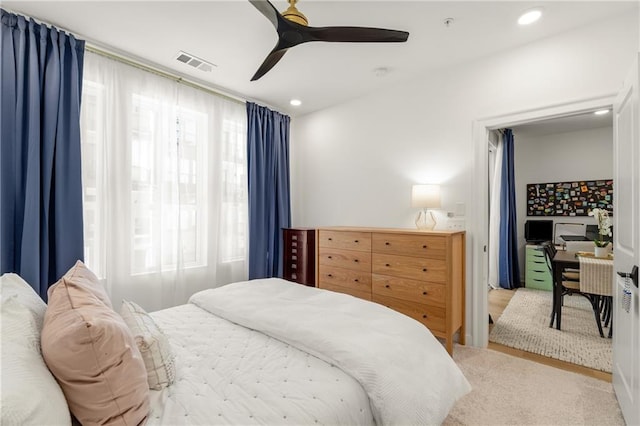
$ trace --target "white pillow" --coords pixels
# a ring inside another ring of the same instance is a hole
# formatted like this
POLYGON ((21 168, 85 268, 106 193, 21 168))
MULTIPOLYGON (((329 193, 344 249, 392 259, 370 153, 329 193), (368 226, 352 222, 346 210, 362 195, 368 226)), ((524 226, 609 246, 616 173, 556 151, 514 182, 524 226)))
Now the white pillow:
POLYGON ((60 387, 43 360, 40 345, 40 337, 46 305, 30 286, 16 274, 7 274, 0 276, 1 319, 1 373, 0 380, 2 384, 1 411, 1 425, 41 424, 54 425, 71 425, 71 418, 66 400, 60 387))
POLYGON ((123 300, 121 311, 121 315, 125 322, 132 332, 146 367, 148 383, 150 389, 159 390, 172 384, 175 378, 175 372, 174 355, 169 341, 166 336, 151 317, 138 305, 130 301, 123 300))

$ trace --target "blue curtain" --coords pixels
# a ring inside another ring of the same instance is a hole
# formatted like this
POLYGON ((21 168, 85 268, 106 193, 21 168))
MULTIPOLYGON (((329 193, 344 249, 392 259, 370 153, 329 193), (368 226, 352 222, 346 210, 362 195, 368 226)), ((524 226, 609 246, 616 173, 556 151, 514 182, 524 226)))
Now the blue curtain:
POLYGON ((520 287, 520 278, 518 258, 516 206, 514 170, 514 141, 513 134, 511 129, 505 129, 503 136, 503 155, 501 176, 500 201, 500 233, 498 268, 499 272, 498 276, 500 287, 510 289, 520 287))
POLYGON ((290 205, 289 150, 289 137, 290 117, 247 101, 248 128, 247 147, 248 166, 249 246, 249 279, 275 277, 282 276, 282 228, 289 227, 291 222, 290 205))
POLYGON ((17 273, 35 289, 46 302, 47 287, 58 280, 78 259, 83 259, 83 231, 80 140, 80 106, 84 49, 84 42, 54 28, 48 28, 22 16, 1 10, 0 67, 1 96, 0 111, 0 218, 0 273, 11 272, 17 273))

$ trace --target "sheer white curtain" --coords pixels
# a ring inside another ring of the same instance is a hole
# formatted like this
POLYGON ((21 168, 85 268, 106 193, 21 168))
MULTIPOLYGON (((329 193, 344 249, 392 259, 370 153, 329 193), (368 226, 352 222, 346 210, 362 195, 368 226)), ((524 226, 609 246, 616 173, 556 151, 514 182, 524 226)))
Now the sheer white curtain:
POLYGON ((155 310, 183 303, 194 292, 247 278, 247 228, 246 113, 244 104, 207 93, 88 51, 85 56, 81 119, 85 232, 85 259, 88 266, 102 279, 117 310, 123 298, 135 301, 148 310, 155 310))
POLYGON ((501 176, 503 152, 503 142, 498 132, 491 132, 491 136, 490 145, 492 145, 492 151, 488 154, 490 155, 489 180, 490 185, 489 228, 489 248, 488 252, 489 270, 488 283, 493 288, 500 288, 499 281, 499 248, 500 232, 499 228, 500 224, 500 200, 501 176))

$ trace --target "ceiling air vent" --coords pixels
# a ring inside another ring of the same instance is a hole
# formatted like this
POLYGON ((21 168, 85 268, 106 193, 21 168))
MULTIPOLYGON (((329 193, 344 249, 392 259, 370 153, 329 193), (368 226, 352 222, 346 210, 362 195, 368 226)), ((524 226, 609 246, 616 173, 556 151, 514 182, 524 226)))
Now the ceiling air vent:
POLYGON ((175 59, 186 64, 203 71, 207 72, 211 72, 216 65, 199 58, 183 51, 179 51, 175 59))

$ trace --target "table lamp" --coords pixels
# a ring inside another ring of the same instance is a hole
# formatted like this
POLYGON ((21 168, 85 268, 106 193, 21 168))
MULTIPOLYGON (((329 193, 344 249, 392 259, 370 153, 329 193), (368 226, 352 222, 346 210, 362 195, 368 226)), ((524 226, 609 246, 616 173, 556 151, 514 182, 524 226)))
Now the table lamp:
POLYGON ((436 223, 435 218, 432 211, 428 209, 439 209, 441 206, 440 185, 413 185, 412 190, 412 207, 422 208, 417 217, 415 222, 418 229, 431 230, 435 227, 436 223))

